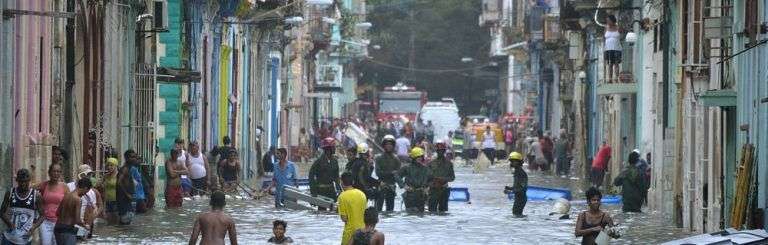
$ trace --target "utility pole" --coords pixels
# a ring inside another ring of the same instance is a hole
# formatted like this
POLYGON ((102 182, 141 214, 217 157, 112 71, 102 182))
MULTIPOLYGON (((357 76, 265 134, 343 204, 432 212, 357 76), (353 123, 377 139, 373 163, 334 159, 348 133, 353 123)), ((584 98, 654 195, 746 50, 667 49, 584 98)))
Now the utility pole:
MULTIPOLYGON (((66 43, 65 49, 66 71, 64 98, 63 140, 59 143, 61 147, 71 153, 74 153, 74 148, 72 148, 73 114, 73 91, 75 83, 75 18, 68 18, 66 24, 66 43)), ((66 11, 72 13, 75 11, 75 0, 67 0, 66 5, 66 11)), ((65 171, 65 176, 71 176, 71 171, 72 169, 70 161, 65 161, 66 166, 62 166, 65 171)))
POLYGON ((414 24, 415 26, 414 19, 415 12, 414 9, 415 5, 409 9, 409 29, 410 33, 409 42, 410 47, 409 56, 409 70, 406 78, 413 78, 413 71, 415 63, 415 33, 414 24))

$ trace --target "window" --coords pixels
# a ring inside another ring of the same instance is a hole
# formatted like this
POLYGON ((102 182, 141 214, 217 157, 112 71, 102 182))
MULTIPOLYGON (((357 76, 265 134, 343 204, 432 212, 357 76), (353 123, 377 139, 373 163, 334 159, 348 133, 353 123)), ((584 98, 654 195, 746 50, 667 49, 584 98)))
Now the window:
POLYGON ((168 28, 167 21, 168 12, 167 11, 167 5, 166 1, 162 0, 155 0, 154 2, 153 17, 154 29, 166 29, 168 28))
POLYGON ((745 5, 744 26, 744 33, 748 39, 750 44, 755 43, 757 38, 759 25, 758 22, 758 11, 759 7, 758 4, 758 0, 744 0, 745 2, 744 7, 745 5))
POLYGON ((658 20, 654 20, 654 52, 664 51, 663 40, 663 36, 662 25, 660 25, 658 20))
POLYGON ((421 101, 418 99, 381 99, 379 104, 379 108, 380 112, 391 113, 417 113, 421 107, 421 101))

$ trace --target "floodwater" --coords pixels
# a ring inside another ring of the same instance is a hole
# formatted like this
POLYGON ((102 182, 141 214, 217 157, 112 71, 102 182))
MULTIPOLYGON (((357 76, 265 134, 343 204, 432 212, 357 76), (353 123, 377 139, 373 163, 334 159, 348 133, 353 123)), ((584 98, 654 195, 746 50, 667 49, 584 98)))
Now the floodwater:
MULTIPOLYGON (((448 215, 408 215, 401 212, 402 206, 397 207, 394 214, 381 215, 377 229, 385 233, 387 244, 579 244, 581 240, 573 235, 576 215, 586 208, 585 204, 573 204, 570 220, 555 220, 548 217, 552 202, 528 202, 524 212, 528 217, 520 219, 513 218, 511 212, 512 202, 502 193, 504 185, 511 185, 512 176, 505 164, 493 166, 478 174, 473 173, 471 168, 457 166, 456 180, 451 186, 470 188, 471 203, 450 202, 448 215)), ((238 242, 245 244, 265 244, 267 239, 272 236, 272 220, 281 219, 288 222, 287 233, 298 244, 339 244, 343 225, 337 214, 306 211, 274 210, 272 198, 256 199, 227 199, 226 211, 237 221, 238 242)), ((159 206, 149 214, 137 216, 132 226, 103 226, 98 227, 96 236, 87 243, 92 244, 176 244, 187 243, 196 214, 207 209, 208 199, 202 198, 195 200, 185 200, 182 210, 166 210, 159 206)), ((624 235, 621 239, 613 240, 612 244, 655 244, 684 237, 688 235, 654 213, 622 214, 618 205, 604 205, 620 226, 626 227, 624 235)), ((553 176, 542 176, 537 172, 529 173, 530 185, 551 187, 572 188, 574 199, 585 199, 578 180, 553 176)))

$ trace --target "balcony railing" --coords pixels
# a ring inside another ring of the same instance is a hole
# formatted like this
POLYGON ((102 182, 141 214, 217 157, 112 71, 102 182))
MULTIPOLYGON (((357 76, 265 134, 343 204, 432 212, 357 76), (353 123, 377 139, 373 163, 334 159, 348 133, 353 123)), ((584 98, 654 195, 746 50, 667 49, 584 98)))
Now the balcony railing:
POLYGON ((329 43, 331 39, 331 30, 330 25, 321 21, 316 21, 318 22, 313 23, 310 29, 309 33, 312 41, 316 43, 329 43))
POLYGON ((527 21, 528 32, 530 33, 533 40, 540 40, 544 39, 544 18, 546 11, 547 7, 543 6, 535 6, 530 8, 530 11, 528 16, 527 21))
POLYGON ((555 15, 546 15, 544 18, 544 40, 547 42, 556 42, 561 39, 561 35, 560 20, 559 16, 555 15))

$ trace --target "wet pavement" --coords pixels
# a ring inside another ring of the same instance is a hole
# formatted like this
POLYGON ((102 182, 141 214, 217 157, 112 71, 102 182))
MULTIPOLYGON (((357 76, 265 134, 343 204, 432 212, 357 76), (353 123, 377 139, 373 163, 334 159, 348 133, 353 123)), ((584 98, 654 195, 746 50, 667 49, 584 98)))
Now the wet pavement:
MULTIPOLYGON (((578 213, 586 208, 585 204, 573 204, 570 220, 551 220, 548 215, 552 202, 528 202, 524 212, 528 217, 520 219, 512 217, 511 210, 512 204, 502 192, 503 186, 511 184, 512 176, 508 168, 496 165, 478 174, 472 173, 472 167, 457 167, 456 181, 451 186, 470 188, 471 203, 450 202, 448 215, 407 215, 401 212, 402 206, 397 207, 395 213, 381 216, 377 229, 385 233, 387 244, 579 244, 580 240, 573 235, 575 219, 578 213)), ((343 223, 336 214, 305 211, 274 210, 271 197, 258 200, 229 198, 225 210, 237 221, 238 241, 244 244, 265 244, 267 239, 273 235, 271 222, 275 219, 282 219, 288 222, 287 233, 298 244, 339 244, 343 223)), ((201 198, 196 200, 185 200, 182 210, 167 210, 158 206, 150 214, 137 216, 133 225, 121 227, 101 225, 96 235, 88 244, 177 244, 188 241, 195 216, 201 211, 207 210, 208 199, 201 198)), ((624 236, 620 239, 613 240, 611 244, 655 244, 684 237, 688 235, 653 213, 621 214, 619 205, 604 205, 620 226, 626 227, 624 236)), ((537 172, 529 173, 531 185, 550 187, 572 188, 574 199, 584 199, 578 180, 553 176, 543 176, 537 172)))

